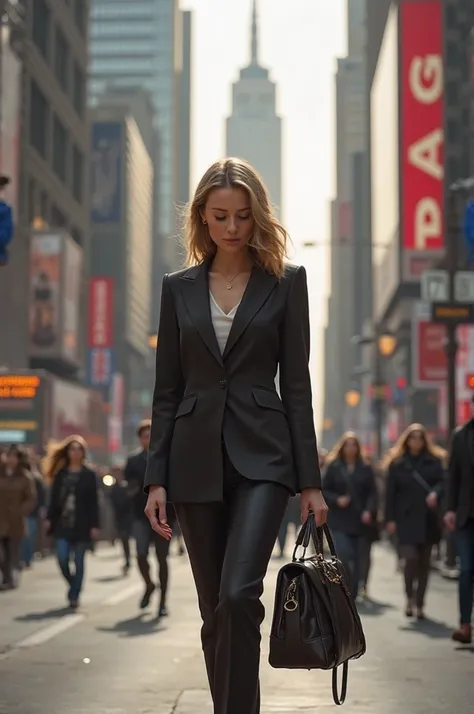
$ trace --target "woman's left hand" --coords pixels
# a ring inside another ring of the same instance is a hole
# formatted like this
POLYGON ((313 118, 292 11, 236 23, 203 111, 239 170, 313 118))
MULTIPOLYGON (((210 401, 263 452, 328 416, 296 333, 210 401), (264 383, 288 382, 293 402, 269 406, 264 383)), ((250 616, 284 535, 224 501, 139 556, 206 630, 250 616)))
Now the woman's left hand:
POLYGON ((325 501, 322 491, 318 489, 309 488, 302 491, 300 501, 301 518, 304 523, 307 519, 311 510, 314 514, 316 525, 319 527, 325 524, 327 520, 328 507, 325 501))
POLYGON ((92 528, 90 532, 90 536, 92 541, 97 541, 99 538, 100 534, 100 530, 97 528, 92 528))

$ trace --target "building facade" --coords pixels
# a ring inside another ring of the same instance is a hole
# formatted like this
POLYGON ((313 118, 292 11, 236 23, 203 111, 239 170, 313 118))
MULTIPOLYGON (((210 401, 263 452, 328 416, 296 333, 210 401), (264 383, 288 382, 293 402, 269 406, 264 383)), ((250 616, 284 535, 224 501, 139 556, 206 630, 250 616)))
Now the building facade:
POLYGON ((276 111, 276 85, 270 79, 268 70, 259 63, 259 41, 256 0, 254 0, 252 14, 251 45, 250 64, 241 70, 239 80, 234 83, 232 93, 232 113, 226 124, 226 155, 242 158, 251 163, 262 177, 269 191, 271 200, 280 216, 282 204, 282 122, 276 111))
MULTIPOLYGON (((148 98, 144 94, 140 100, 137 96, 134 102, 124 100, 122 105, 114 101, 108 107, 103 100, 101 106, 91 111, 91 182, 91 217, 92 231, 90 269, 91 300, 90 311, 94 312, 94 283, 105 279, 110 296, 107 300, 108 320, 111 324, 109 331, 113 336, 109 346, 113 370, 123 376, 126 421, 124 425, 125 442, 131 444, 141 405, 141 392, 148 386, 143 379, 148 375, 149 353, 148 340, 150 329, 152 292, 150 267, 153 247, 153 157, 148 149, 144 137, 153 127, 153 113, 148 98), (145 123, 147 109, 150 115, 145 123)), ((97 346, 91 343, 89 347, 93 349, 97 346)))
MULTIPOLYGON (((12 150, 16 153, 12 160, 17 172, 12 177, 12 189, 14 193, 16 231, 11 247, 11 259, 8 266, 1 268, 0 299, 5 307, 2 318, 2 330, 9 338, 0 340, 0 364, 11 368, 27 367, 29 362, 28 339, 29 294, 25 287, 29 281, 30 259, 30 230, 35 219, 42 219, 43 225, 66 230, 83 252, 85 263, 88 254, 90 233, 87 164, 89 140, 86 99, 88 56, 88 0, 76 0, 66 3, 61 0, 27 0, 16 5, 22 16, 20 27, 14 29, 14 42, 21 64, 21 80, 19 86, 17 120, 18 131, 12 150)), ((6 102, 4 113, 16 112, 7 102, 13 101, 11 93, 6 94, 6 82, 2 80, 2 103, 6 102)), ((81 295, 85 300, 85 276, 81 295)), ((9 82, 15 82, 10 75, 9 82)))

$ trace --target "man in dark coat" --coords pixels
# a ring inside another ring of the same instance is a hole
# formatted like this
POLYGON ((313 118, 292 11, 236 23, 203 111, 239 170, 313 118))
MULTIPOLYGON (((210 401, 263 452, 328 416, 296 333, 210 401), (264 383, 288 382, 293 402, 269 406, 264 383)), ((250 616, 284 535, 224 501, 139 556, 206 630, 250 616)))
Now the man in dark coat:
POLYGON ((472 617, 474 590, 474 394, 472 400, 472 418, 463 426, 457 429, 453 434, 450 458, 447 509, 445 516, 445 524, 449 530, 456 532, 457 545, 460 564, 459 591, 460 619, 460 627, 453 634, 453 640, 467 645, 472 642, 472 617))

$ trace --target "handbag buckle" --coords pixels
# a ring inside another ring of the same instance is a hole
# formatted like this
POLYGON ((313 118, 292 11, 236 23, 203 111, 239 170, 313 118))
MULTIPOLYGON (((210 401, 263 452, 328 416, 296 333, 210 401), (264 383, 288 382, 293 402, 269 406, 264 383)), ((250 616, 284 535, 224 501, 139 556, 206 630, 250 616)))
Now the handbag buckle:
POLYGON ((284 604, 284 609, 289 612, 295 611, 298 607, 298 602, 295 597, 296 593, 296 579, 293 579, 290 583, 286 595, 286 600, 284 604))

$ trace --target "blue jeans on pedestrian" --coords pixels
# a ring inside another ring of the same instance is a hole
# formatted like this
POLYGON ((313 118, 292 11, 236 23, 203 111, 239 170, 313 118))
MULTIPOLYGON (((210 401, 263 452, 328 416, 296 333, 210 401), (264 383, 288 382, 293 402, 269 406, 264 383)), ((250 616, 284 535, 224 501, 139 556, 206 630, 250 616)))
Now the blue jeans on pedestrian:
POLYGON ((341 561, 346 571, 348 579, 349 577, 351 590, 354 600, 357 598, 358 594, 360 575, 360 555, 359 536, 354 535, 350 535, 340 531, 331 531, 338 557, 341 561))
POLYGON ((61 572, 68 583, 70 587, 68 595, 69 602, 77 602, 81 593, 84 576, 84 568, 85 554, 87 550, 88 544, 84 542, 72 542, 63 538, 56 539, 56 553, 61 572), (71 556, 74 556, 74 571, 72 574, 70 566, 71 556))
POLYGON ((37 536, 38 530, 38 517, 27 517, 27 532, 21 543, 21 552, 20 554, 21 562, 28 566, 30 565, 36 551, 37 536))
POLYGON ((474 590, 474 518, 470 518, 464 527, 457 531, 457 545, 460 564, 459 589, 459 600, 461 624, 471 624, 473 606, 474 590))

